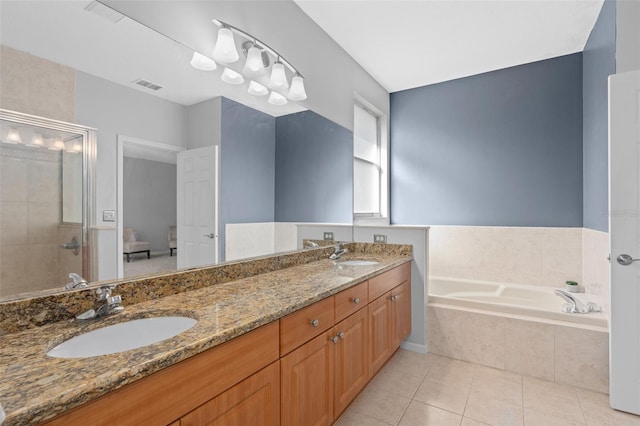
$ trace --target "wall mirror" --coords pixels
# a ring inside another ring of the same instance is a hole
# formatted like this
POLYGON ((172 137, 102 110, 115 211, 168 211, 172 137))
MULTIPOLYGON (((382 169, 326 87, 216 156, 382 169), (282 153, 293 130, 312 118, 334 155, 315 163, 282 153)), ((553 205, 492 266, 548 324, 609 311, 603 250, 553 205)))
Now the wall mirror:
MULTIPOLYGON (((224 230, 227 224, 263 224, 259 231, 266 235, 246 235, 252 228, 239 229, 250 242, 263 245, 262 254, 290 249, 292 245, 274 242, 275 223, 314 222, 351 223, 352 177, 352 136, 350 131, 294 102, 276 108, 263 99, 244 95, 245 89, 212 82, 220 77, 195 70, 189 66, 192 50, 205 48, 163 28, 149 28, 156 23, 125 17, 125 6, 139 7, 142 2, 26 2, 8 0, 1 3, 2 88, 20 86, 29 92, 29 100, 0 94, 0 107, 66 122, 80 123, 97 129, 95 152, 85 148, 78 157, 72 150, 58 152, 60 205, 56 222, 61 227, 82 226, 79 245, 94 244, 95 252, 78 255, 85 258, 99 252, 92 264, 95 268, 75 266, 73 272, 81 271, 90 281, 118 278, 118 265, 127 263, 116 242, 123 238, 118 226, 135 228, 141 240, 164 246, 150 249, 169 253, 169 224, 161 221, 153 231, 145 231, 141 225, 127 223, 126 206, 122 217, 118 217, 117 179, 126 186, 127 180, 140 179, 140 163, 167 169, 176 162, 135 152, 133 144, 126 149, 122 164, 118 158, 118 136, 153 144, 176 146, 176 151, 214 146, 220 147, 219 226, 220 250, 223 255, 226 244, 224 230), (60 95, 66 103, 51 102, 57 82, 52 80, 59 68, 72 71, 74 88, 60 95), (17 59, 32 61, 29 73, 19 76, 11 73, 17 59), (165 86, 156 93, 135 83, 139 79, 162 82, 165 86), (87 171, 93 154, 96 159, 95 183, 87 180, 87 171), (91 184, 96 186, 94 195, 85 196, 91 184), (119 176, 118 165, 131 172, 119 176), (310 144, 301 151, 296 141, 310 144), (39 93, 46 99, 46 106, 36 97, 39 93), (114 13, 105 4, 123 12, 114 13), (333 176, 330 186, 326 184, 328 176, 333 176), (213 115, 202 115, 217 108, 213 115), (115 222, 108 217, 115 211, 115 222)), ((52 275, 53 265, 40 288, 13 288, 4 263, 0 283, 0 301, 34 290, 60 291, 68 280, 65 271, 52 275)), ((220 2, 225 10, 250 7, 244 2, 220 2)), ((10 191, 12 185, 3 163, 2 192, 10 191)), ((74 251, 61 248, 64 243, 73 246, 72 239, 51 242, 55 250, 74 251)), ((1 262, 11 258, 10 249, 3 239, 1 262)), ((63 138, 70 147, 78 141, 71 132, 63 138)), ((28 269, 27 260, 13 263, 22 272, 28 269)), ((131 264, 140 265, 146 256, 138 253, 131 264)), ((3 125, 3 142, 13 125, 3 125)), ((15 216, 4 210, 6 204, 3 199, 2 219, 15 216)), ((2 143, 3 149, 17 151, 11 144, 2 143)), ((81 144, 86 147, 92 136, 87 135, 81 144)), ((31 250, 28 257, 35 262, 35 251, 31 250)), ((152 8, 148 8, 150 18, 155 16, 152 8)), ((166 2, 173 7, 182 2, 166 2)))

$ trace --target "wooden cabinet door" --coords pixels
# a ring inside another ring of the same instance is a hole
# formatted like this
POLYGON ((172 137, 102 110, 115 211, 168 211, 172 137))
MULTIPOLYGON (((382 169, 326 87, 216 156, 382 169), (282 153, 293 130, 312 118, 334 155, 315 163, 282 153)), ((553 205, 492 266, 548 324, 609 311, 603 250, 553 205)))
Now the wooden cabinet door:
POLYGON ((361 310, 345 319, 334 327, 334 335, 339 337, 335 350, 336 357, 335 362, 334 401, 334 417, 337 418, 366 385, 369 379, 368 344, 369 344, 368 317, 366 308, 361 310))
POLYGON ((406 281, 390 292, 391 296, 390 298, 392 307, 391 311, 392 323, 392 351, 399 347, 403 340, 407 338, 411 331, 411 308, 410 285, 410 281, 406 281))
POLYGON ((387 293, 369 304, 368 309, 369 333, 369 351, 370 377, 376 374, 393 352, 392 345, 391 301, 390 300, 390 293, 387 293))
POLYGON ((333 421, 333 393, 335 344, 332 340, 332 329, 307 342, 281 359, 281 421, 283 426, 312 426, 331 425, 333 421))
POLYGON ((280 425, 280 374, 279 361, 276 361, 193 411, 180 419, 180 426, 243 426, 247 425, 276 426, 280 425))

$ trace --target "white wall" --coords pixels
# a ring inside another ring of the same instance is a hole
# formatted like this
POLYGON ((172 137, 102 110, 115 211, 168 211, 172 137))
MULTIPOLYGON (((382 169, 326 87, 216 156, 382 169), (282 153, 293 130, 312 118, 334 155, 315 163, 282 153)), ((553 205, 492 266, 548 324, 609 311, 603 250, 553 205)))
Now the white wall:
POLYGON ((620 73, 633 70, 640 69, 640 2, 636 0, 616 0, 616 73, 620 73))
POLYGON ((82 72, 76 72, 76 117, 74 122, 98 129, 97 139, 96 190, 96 218, 98 246, 98 279, 103 280, 117 278, 117 272, 117 240, 116 223, 102 221, 102 210, 117 210, 117 168, 116 143, 118 134, 155 142, 182 147, 186 147, 187 138, 186 123, 186 109, 182 106, 108 81, 82 72))

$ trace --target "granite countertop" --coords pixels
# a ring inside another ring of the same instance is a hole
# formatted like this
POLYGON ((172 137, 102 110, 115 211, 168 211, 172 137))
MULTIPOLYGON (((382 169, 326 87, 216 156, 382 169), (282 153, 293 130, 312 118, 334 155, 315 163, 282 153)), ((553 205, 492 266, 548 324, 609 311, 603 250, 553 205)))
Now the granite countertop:
MULTIPOLYGON (((380 263, 372 266, 344 266, 328 259, 324 259, 163 297, 127 306, 127 300, 123 297, 125 312, 100 319, 83 322, 75 320, 61 321, 0 336, 0 401, 7 415, 5 426, 39 423, 187 358, 282 317, 297 310, 411 260, 410 254, 392 252, 388 254, 367 255, 380 263), (47 357, 46 352, 57 344, 73 336, 98 328, 132 319, 168 315, 179 315, 195 318, 198 322, 194 327, 177 336, 149 346, 116 354, 80 359, 62 359, 47 357)), ((354 253, 340 259, 355 257, 365 260, 366 255, 354 253)))

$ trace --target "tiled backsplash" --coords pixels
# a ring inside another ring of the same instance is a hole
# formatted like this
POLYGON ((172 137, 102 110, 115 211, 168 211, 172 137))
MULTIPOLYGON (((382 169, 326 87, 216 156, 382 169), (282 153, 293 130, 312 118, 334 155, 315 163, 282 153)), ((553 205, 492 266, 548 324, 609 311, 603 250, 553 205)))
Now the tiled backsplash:
POLYGON ((587 292, 601 296, 603 303, 608 297, 609 279, 607 254, 609 250, 608 233, 580 228, 504 227, 432 226, 430 234, 430 274, 461 278, 553 287, 558 287, 568 280, 578 281, 586 287, 587 292))

